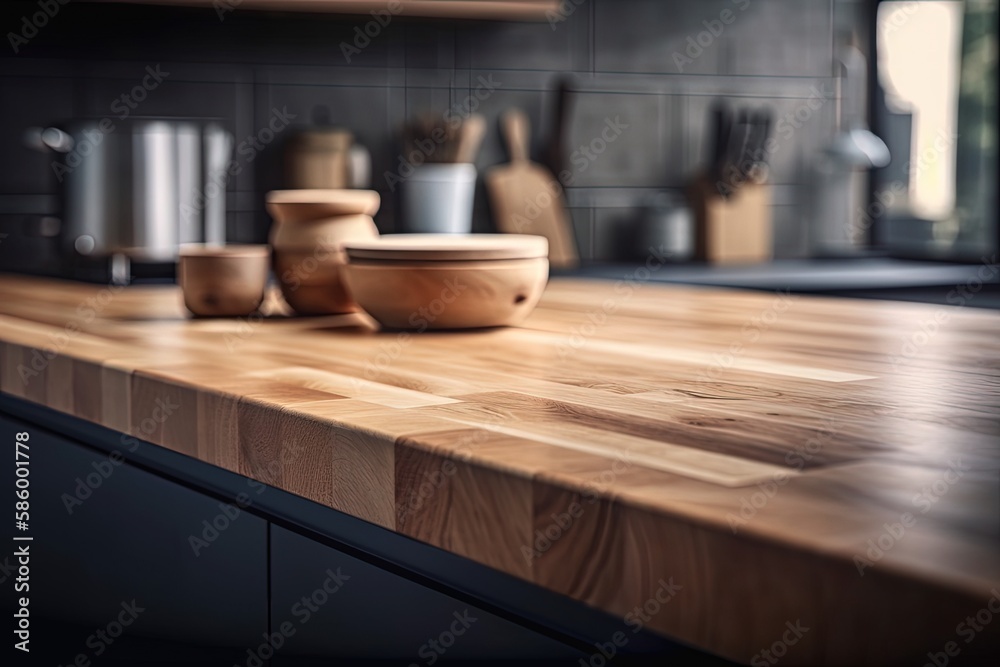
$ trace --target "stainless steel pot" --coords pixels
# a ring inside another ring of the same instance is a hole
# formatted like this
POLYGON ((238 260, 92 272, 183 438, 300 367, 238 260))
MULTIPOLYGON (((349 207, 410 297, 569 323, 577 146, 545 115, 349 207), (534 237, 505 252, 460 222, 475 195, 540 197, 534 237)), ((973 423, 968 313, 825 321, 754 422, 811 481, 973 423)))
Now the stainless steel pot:
POLYGON ((97 257, 123 255, 137 261, 175 261, 180 244, 192 242, 222 243, 225 239, 226 179, 233 148, 233 138, 216 120, 200 119, 137 118, 111 122, 108 118, 68 122, 64 129, 52 127, 32 132, 36 146, 54 152, 53 171, 63 189, 61 239, 64 252, 97 257))

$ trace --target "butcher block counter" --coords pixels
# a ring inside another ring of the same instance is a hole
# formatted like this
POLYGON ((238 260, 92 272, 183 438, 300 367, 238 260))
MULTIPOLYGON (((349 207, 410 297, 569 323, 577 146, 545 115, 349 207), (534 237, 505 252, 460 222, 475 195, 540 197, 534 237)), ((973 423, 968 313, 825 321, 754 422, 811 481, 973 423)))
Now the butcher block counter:
POLYGON ((759 664, 880 664, 995 651, 1000 609, 1000 314, 974 309, 656 285, 629 278, 618 282, 552 279, 536 311, 518 328, 467 332, 380 332, 364 315, 189 320, 175 286, 108 287, 3 275, 0 279, 0 384, 2 392, 127 434, 284 490, 620 616, 640 614, 643 627, 737 662, 759 664))

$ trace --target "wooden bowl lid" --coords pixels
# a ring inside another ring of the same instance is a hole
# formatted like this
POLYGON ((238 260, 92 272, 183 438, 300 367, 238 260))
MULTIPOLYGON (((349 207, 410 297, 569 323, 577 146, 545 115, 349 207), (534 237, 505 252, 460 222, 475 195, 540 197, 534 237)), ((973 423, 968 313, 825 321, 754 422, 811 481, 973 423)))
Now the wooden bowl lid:
POLYGON ((345 242, 344 248, 349 258, 369 261, 374 260, 399 261, 468 261, 543 258, 548 256, 548 240, 541 236, 512 234, 478 234, 462 235, 440 234, 396 234, 383 236, 377 239, 345 242))
POLYGON ((267 205, 318 205, 323 206, 324 212, 330 215, 352 215, 356 214, 373 215, 378 211, 380 204, 380 196, 377 191, 350 189, 300 189, 296 190, 278 190, 267 193, 266 200, 267 205))

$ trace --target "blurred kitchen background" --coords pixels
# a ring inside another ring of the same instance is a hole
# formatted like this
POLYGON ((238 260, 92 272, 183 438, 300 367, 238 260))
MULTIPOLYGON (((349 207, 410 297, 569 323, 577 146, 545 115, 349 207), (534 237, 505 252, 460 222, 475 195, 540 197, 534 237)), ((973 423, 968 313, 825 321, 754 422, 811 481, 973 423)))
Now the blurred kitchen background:
MULTIPOLYGON (((167 73, 136 104, 131 117, 208 117, 233 136, 235 147, 255 136, 260 148, 231 155, 241 168, 225 185, 224 234, 229 242, 266 242, 270 220, 263 206, 265 192, 287 186, 286 151, 304 129, 343 128, 370 153, 370 186, 383 196, 376 222, 382 234, 405 230, 388 174, 399 174, 403 123, 421 113, 440 114, 469 107, 486 117, 488 130, 475 164, 481 172, 510 159, 496 125, 504 110, 520 107, 531 121, 531 158, 571 173, 565 195, 584 272, 614 276, 641 258, 647 241, 655 243, 694 179, 709 166, 714 104, 770 110, 773 122, 768 177, 773 261, 750 269, 682 263, 661 274, 678 280, 775 288, 790 285, 831 292, 954 286, 991 259, 997 248, 996 173, 997 1, 989 0, 904 2, 848 0, 517 0, 550 7, 532 22, 395 16, 383 27, 369 14, 255 11, 254 0, 218 2, 189 7, 46 0, 60 7, 29 39, 24 17, 41 12, 39 2, 4 2, 0 15, 7 43, 0 51, 0 270, 105 279, 86 242, 66 238, 67 207, 89 195, 62 191, 51 164, 59 134, 37 134, 44 127, 68 128, 73 119, 116 118, 115 103, 155 70, 167 73), (889 165, 869 171, 865 158, 838 152, 850 130, 869 128, 886 143, 889 165), (610 121, 619 130, 592 159, 576 151, 601 136, 610 121), (289 114, 288 125, 274 124, 275 110, 289 114)), ((473 231, 493 230, 489 201, 480 179, 475 200, 473 231)))

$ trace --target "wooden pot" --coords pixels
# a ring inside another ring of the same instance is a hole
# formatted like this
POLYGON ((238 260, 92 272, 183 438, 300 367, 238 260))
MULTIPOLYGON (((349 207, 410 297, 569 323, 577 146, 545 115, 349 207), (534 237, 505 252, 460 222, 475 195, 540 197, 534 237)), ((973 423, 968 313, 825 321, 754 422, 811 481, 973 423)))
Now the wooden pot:
POLYGON ((295 311, 302 315, 317 315, 353 312, 360 309, 345 289, 342 273, 346 260, 342 247, 345 242, 378 239, 378 231, 371 216, 378 210, 380 199, 377 192, 356 190, 294 190, 270 192, 267 197, 267 209, 275 220, 269 240, 274 250, 274 270, 284 298, 295 311))

